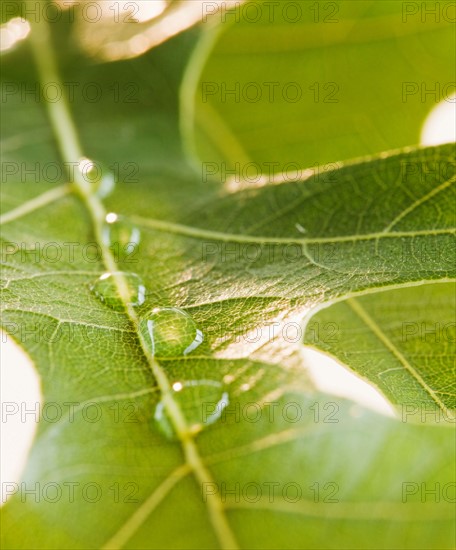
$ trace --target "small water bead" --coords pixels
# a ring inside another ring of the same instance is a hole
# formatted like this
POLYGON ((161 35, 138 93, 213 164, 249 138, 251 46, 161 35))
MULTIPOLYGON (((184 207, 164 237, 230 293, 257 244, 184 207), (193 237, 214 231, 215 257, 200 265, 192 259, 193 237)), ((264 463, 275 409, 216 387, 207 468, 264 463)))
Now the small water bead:
POLYGON ((156 308, 148 315, 140 321, 139 327, 142 334, 149 347, 149 350, 152 356, 161 357, 180 357, 183 355, 187 355, 197 348, 203 342, 204 337, 191 316, 182 310, 174 307, 165 307, 163 308, 156 308))
MULTIPOLYGON (((172 398, 179 406, 184 415, 191 432, 195 434, 199 433, 203 429, 213 424, 221 418, 223 411, 229 404, 229 397, 228 392, 224 390, 224 385, 216 380, 204 379, 200 380, 176 381, 172 386, 172 398)), ((170 439, 175 439, 176 435, 171 421, 166 411, 164 403, 162 399, 157 405, 154 414, 154 418, 160 431, 170 439)))
POLYGON ((295 227, 299 232, 303 234, 307 233, 307 231, 300 223, 296 223, 295 226, 295 227))
POLYGON ((104 198, 111 194, 115 187, 115 177, 113 173, 101 163, 95 161, 84 157, 80 159, 78 166, 79 170, 83 177, 92 187, 94 193, 100 198, 104 198))
POLYGON ((102 236, 104 244, 111 248, 116 257, 123 259, 127 258, 133 254, 137 249, 140 242, 141 236, 139 228, 129 222, 122 217, 115 213, 110 213, 106 215, 105 222, 102 229, 102 236))
POLYGON ((106 273, 99 277, 95 283, 91 285, 90 289, 100 301, 116 311, 124 311, 126 304, 133 306, 139 306, 143 304, 145 300, 145 287, 140 276, 134 273, 126 272, 116 272, 112 273, 106 273), (120 295, 116 279, 117 277, 122 279, 125 285, 126 296, 124 298, 120 295))

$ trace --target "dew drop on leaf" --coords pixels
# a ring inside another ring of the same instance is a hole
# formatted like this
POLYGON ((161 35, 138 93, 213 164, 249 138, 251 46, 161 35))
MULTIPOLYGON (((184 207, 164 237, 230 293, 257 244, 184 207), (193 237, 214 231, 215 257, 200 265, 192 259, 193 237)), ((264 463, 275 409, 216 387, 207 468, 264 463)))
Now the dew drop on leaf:
MULTIPOLYGON (((205 379, 198 380, 178 381, 172 384, 172 399, 177 402, 186 420, 191 432, 196 434, 217 421, 221 418, 223 411, 229 403, 229 396, 222 383, 215 380, 205 379)), ((169 439, 176 439, 176 434, 173 425, 169 417, 165 407, 164 401, 160 400, 155 409, 154 418, 159 430, 169 439)))
POLYGON ((148 346, 152 356, 161 357, 178 357, 189 354, 203 342, 204 337, 201 331, 197 327, 195 322, 191 316, 182 310, 174 307, 165 307, 163 308, 156 308, 140 321, 139 328, 148 346))
POLYGON ((116 258, 121 259, 129 258, 137 249, 140 242, 141 236, 139 228, 122 217, 115 213, 110 213, 106 215, 102 230, 102 236, 104 244, 110 248, 116 258))
POLYGON ((99 300, 111 308, 117 311, 123 311, 125 308, 124 304, 135 306, 139 306, 143 304, 145 300, 145 287, 140 276, 134 273, 126 272, 120 272, 110 273, 108 272, 99 277, 95 283, 90 288, 91 290, 99 300), (116 282, 116 277, 121 277, 125 284, 127 295, 125 301, 120 294, 116 282))
POLYGON ((101 163, 84 157, 79 160, 78 168, 84 180, 90 184, 94 193, 100 198, 104 198, 111 194, 115 187, 115 176, 106 166, 101 163))

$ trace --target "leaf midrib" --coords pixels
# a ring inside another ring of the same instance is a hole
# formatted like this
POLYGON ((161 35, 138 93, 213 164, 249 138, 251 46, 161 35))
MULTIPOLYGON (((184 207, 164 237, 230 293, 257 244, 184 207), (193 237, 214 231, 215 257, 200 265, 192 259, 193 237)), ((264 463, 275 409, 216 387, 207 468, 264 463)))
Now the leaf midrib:
MULTIPOLYGON (((173 398, 170 384, 164 371, 150 354, 144 337, 138 329, 139 322, 135 311, 126 298, 128 294, 127 282, 123 276, 118 274, 114 257, 102 237, 102 225, 107 213, 100 199, 92 193, 90 186, 76 170, 73 190, 80 198, 87 209, 91 219, 96 239, 101 249, 103 261, 107 270, 113 273, 118 292, 124 303, 126 312, 134 328, 145 359, 149 365, 161 392, 164 405, 173 425, 183 450, 187 465, 200 483, 213 483, 212 477, 199 453, 194 436, 178 403, 173 398)), ((46 104, 52 128, 56 137, 63 160, 71 165, 84 157, 77 132, 66 99, 60 101, 46 104)), ((51 41, 50 27, 44 17, 34 22, 31 34, 32 49, 37 66, 41 84, 44 85, 49 82, 57 82, 63 90, 51 41)), ((212 497, 206 501, 212 526, 221 548, 237 549, 238 545, 229 525, 221 503, 218 499, 212 497)))

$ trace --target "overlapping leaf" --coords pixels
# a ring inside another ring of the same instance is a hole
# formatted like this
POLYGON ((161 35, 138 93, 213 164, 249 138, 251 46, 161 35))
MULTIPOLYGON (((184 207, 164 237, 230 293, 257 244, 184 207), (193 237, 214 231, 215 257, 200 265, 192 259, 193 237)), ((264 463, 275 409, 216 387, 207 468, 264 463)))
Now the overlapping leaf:
POLYGON ((454 60, 455 36, 452 27, 450 10, 439 4, 433 16, 429 6, 388 1, 352 1, 341 2, 305 1, 292 4, 272 4, 265 2, 251 2, 239 8, 237 16, 219 18, 220 25, 207 35, 192 59, 182 100, 185 114, 183 125, 185 135, 195 138, 189 149, 205 162, 217 163, 218 170, 208 169, 215 181, 224 181, 222 165, 245 178, 255 179, 259 170, 266 174, 315 167, 323 180, 328 178, 327 170, 344 160, 420 143, 420 133, 425 118, 438 101, 449 101, 454 91, 454 60))

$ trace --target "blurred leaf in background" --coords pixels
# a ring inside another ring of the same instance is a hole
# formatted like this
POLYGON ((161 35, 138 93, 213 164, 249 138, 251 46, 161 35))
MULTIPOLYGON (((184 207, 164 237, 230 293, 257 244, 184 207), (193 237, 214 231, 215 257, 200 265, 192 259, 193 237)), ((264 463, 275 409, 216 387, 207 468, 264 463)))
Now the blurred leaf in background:
MULTIPOLYGON (((249 162, 257 163, 264 173, 269 173, 271 163, 277 163, 274 172, 282 172, 289 163, 289 171, 319 166, 322 172, 327 164, 406 146, 419 144, 421 128, 428 113, 437 102, 449 98, 455 90, 454 54, 456 43, 452 6, 430 2, 429 6, 408 2, 363 0, 330 2, 251 2, 239 7, 239 17, 219 17, 219 26, 208 32, 192 58, 182 95, 184 135, 195 141, 189 149, 208 162, 225 162, 232 171, 239 162, 241 175, 249 162)), ((251 166, 249 175, 254 178, 255 170, 251 166)))

